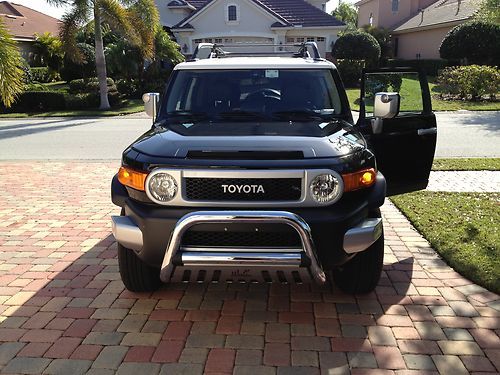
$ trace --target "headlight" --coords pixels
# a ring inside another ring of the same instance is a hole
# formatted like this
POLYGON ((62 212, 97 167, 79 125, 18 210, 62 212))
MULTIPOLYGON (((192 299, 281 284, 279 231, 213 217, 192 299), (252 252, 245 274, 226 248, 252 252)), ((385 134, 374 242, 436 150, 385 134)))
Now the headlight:
POLYGON ((342 192, 342 185, 339 179, 335 175, 331 174, 322 174, 317 176, 311 181, 310 188, 310 192, 314 200, 320 203, 331 203, 338 199, 342 192))
POLYGON ((173 199, 177 192, 178 188, 176 180, 170 174, 163 172, 155 174, 149 179, 148 186, 148 190, 152 198, 158 201, 163 202, 167 202, 173 199))

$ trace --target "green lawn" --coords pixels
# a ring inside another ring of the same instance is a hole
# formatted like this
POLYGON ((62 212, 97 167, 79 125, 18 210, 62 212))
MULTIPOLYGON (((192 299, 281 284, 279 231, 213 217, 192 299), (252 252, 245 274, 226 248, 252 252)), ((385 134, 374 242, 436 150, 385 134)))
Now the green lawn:
POLYGON ((434 249, 445 259, 448 264, 465 277, 494 292, 500 293, 500 194, 472 193, 456 193, 419 191, 414 193, 397 196, 390 198, 396 205, 431 244, 434 249))
POLYGON ((435 159, 432 168, 435 171, 471 171, 485 170, 496 171, 500 170, 500 158, 451 158, 449 159, 435 159))
POLYGON ((140 112, 144 110, 144 105, 141 99, 130 99, 125 101, 122 106, 106 111, 101 111, 97 109, 79 110, 66 110, 42 112, 28 113, 24 112, 14 113, 0 114, 0 118, 17 118, 40 117, 89 117, 110 116, 114 116, 130 114, 140 112))
MULTIPOLYGON (((481 102, 476 102, 453 100, 442 100, 437 97, 438 91, 434 83, 430 82, 429 85, 432 95, 432 105, 434 111, 444 111, 467 110, 500 110, 500 101, 492 102, 487 101, 481 102)), ((360 92, 359 88, 350 88, 346 90, 350 105, 352 110, 359 110, 359 100, 360 92)), ((413 92, 414 93, 420 93, 419 83, 416 81, 404 79, 402 89, 406 89, 406 94, 413 92)), ((406 95, 402 92, 402 98, 401 105, 405 100, 406 102, 405 106, 412 107, 417 103, 416 97, 411 99, 411 95, 406 95)))

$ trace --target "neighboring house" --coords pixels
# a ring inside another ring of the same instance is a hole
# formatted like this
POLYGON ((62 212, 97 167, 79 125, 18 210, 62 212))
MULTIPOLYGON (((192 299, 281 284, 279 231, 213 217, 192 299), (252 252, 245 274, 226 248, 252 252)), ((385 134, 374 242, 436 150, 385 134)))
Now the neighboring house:
POLYGON ((0 1, 0 17, 6 26, 9 32, 17 43, 22 56, 29 62, 33 62, 34 52, 32 46, 36 38, 36 34, 40 35, 46 32, 49 32, 54 35, 58 35, 61 21, 57 19, 44 14, 27 7, 6 1, 0 1))
MULTIPOLYGON (((185 55, 191 55, 199 43, 204 42, 220 43, 224 44, 251 43, 279 44, 298 43, 306 41, 315 41, 318 45, 321 55, 331 57, 331 44, 338 38, 338 33, 346 28, 345 24, 328 14, 324 11, 327 0, 188 0, 155 0, 159 10, 162 24, 172 32, 185 55)), ((245 48, 251 51, 251 46, 245 48)), ((278 49, 281 47, 268 47, 278 49)))
POLYGON ((388 28, 392 30, 394 53, 395 58, 410 59, 440 59, 439 47, 446 34, 454 27, 471 18, 478 7, 478 0, 362 0, 356 3, 358 10, 358 27, 369 25, 388 28))

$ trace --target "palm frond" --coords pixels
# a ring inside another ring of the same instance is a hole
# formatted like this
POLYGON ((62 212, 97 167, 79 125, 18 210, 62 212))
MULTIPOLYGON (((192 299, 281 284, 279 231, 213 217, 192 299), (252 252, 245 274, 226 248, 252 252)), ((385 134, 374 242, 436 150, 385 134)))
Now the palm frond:
POLYGON ((154 0, 136 0, 128 9, 129 18, 132 25, 132 29, 139 43, 135 43, 145 58, 151 58, 154 56, 155 44, 155 38, 157 31, 161 28, 159 14, 155 4, 154 0))
POLYGON ((89 20, 91 13, 91 9, 86 1, 79 0, 81 1, 74 0, 72 9, 61 18, 63 22, 60 28, 60 38, 63 44, 63 48, 70 59, 77 63, 83 63, 84 57, 78 48, 76 42, 76 36, 80 28, 85 22, 89 20))
POLYGON ((24 84, 23 83, 24 71, 21 69, 22 59, 16 44, 7 30, 2 20, 0 20, 0 100, 6 107, 10 107, 15 100, 17 96, 23 89, 24 84))
POLYGON ((100 8, 103 21, 109 25, 112 29, 124 35, 130 34, 132 29, 128 15, 127 9, 122 6, 117 0, 99 0, 98 4, 100 8))

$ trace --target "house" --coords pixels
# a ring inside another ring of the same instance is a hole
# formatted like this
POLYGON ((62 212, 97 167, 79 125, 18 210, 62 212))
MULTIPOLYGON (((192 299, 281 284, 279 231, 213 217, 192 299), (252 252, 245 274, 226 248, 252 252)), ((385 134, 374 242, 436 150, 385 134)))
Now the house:
POLYGON ((355 4, 358 8, 358 27, 369 25, 391 29, 395 57, 403 59, 440 59, 439 47, 446 34, 454 27, 470 19, 478 7, 478 1, 474 0, 361 0, 355 4))
POLYGON ((22 56, 27 62, 33 62, 34 53, 32 46, 36 39, 36 35, 40 35, 46 32, 49 32, 54 35, 58 35, 61 21, 57 19, 37 11, 25 6, 5 1, 0 1, 0 17, 9 32, 17 43, 22 56))
MULTIPOLYGON (((338 38, 338 33, 346 28, 345 24, 325 12, 326 0, 190 0, 155 0, 159 10, 162 24, 172 32, 180 46, 183 53, 188 56, 192 54, 199 43, 206 42, 229 44, 245 44, 245 49, 252 50, 247 44, 281 44, 298 43, 306 41, 315 41, 318 45, 321 55, 331 57, 331 44, 338 38)), ((273 49, 277 49, 282 47, 268 47, 273 49)))

